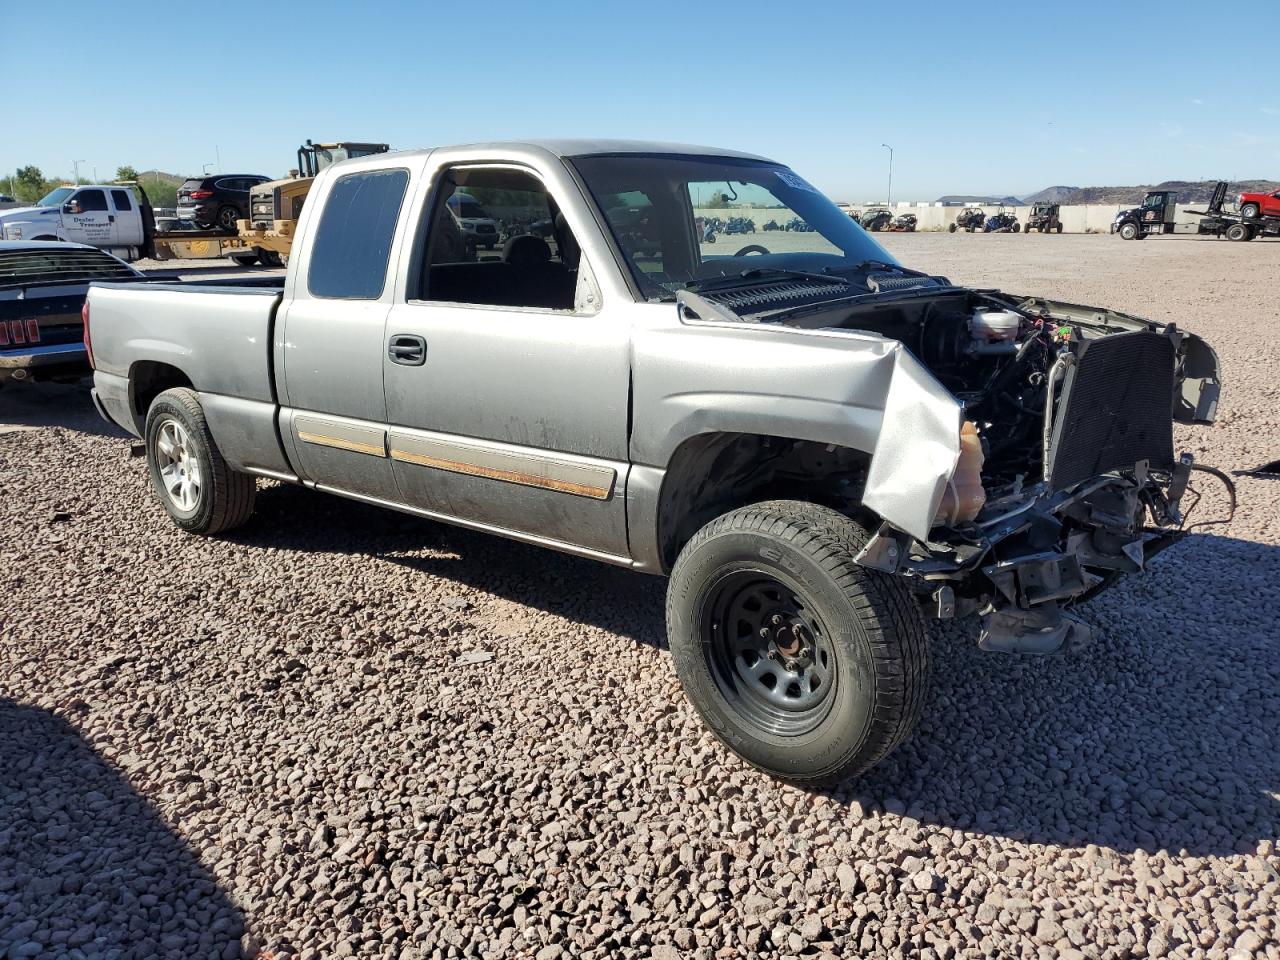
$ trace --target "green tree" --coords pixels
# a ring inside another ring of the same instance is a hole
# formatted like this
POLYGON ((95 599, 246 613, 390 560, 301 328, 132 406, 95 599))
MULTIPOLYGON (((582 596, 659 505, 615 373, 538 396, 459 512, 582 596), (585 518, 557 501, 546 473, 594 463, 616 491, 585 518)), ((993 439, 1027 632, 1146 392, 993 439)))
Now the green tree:
POLYGON ((116 180, 121 181, 138 181, 140 176, 137 170, 132 165, 122 165, 116 169, 116 180))
POLYGON ((47 182, 41 170, 32 164, 18 168, 15 175, 15 192, 17 199, 30 202, 38 199, 48 192, 47 182))

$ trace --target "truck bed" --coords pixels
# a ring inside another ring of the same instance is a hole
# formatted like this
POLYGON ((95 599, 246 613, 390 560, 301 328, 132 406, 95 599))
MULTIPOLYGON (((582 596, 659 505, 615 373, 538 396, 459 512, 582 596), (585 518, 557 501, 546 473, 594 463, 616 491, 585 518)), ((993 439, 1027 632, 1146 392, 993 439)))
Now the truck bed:
POLYGON ((284 277, 276 276, 237 282, 191 282, 94 285, 89 289, 90 333, 99 399, 114 421, 140 436, 145 412, 139 410, 129 388, 131 369, 143 364, 167 366, 181 371, 198 392, 273 408, 276 401, 271 363, 272 331, 276 310, 282 298, 284 277))

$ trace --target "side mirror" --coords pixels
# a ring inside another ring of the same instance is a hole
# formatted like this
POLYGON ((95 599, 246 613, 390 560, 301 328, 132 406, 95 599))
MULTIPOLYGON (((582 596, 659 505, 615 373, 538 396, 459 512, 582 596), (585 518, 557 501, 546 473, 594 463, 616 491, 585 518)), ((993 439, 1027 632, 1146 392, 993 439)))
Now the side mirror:
POLYGON ((63 204, 63 212, 69 214, 79 214, 81 210, 79 202, 73 200, 63 204))

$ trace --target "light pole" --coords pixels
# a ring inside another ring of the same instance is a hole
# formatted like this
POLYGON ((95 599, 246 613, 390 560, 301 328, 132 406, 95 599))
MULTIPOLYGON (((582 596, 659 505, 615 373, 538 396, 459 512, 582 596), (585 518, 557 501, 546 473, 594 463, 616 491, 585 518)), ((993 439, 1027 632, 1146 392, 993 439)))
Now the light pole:
POLYGON ((890 145, 882 143, 882 147, 886 148, 889 152, 889 166, 888 185, 886 206, 891 206, 892 181, 893 161, 894 150, 890 145))
POLYGON ((85 162, 82 160, 73 160, 73 177, 76 184, 78 185, 79 183, 78 166, 80 162, 85 162))

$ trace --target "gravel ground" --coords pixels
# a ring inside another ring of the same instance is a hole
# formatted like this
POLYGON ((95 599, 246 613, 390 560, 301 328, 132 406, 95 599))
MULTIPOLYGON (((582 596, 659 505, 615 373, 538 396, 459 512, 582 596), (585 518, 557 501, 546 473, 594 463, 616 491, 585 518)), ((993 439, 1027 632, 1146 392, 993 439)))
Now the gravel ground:
MULTIPOLYGON (((1099 631, 1093 648, 1068 658, 1018 659, 977 652, 972 621, 934 629, 934 686, 915 737, 872 774, 833 793, 811 794, 771 781, 735 760, 704 731, 681 694, 664 645, 661 581, 288 487, 263 486, 256 519, 228 539, 200 540, 177 532, 148 494, 143 461, 128 458, 128 442, 93 419, 81 387, 2 391, 0 421, 34 428, 0 434, 0 957, 741 957, 1280 957, 1280 752, 1280 481, 1242 480, 1236 521, 1189 538, 1085 610, 1099 631)), ((1219 426, 1178 432, 1182 446, 1229 470, 1280 457, 1278 311, 1272 279, 1280 246, 1169 239, 1127 244, 1109 237, 918 235, 885 239, 905 261, 965 281, 1110 305, 1186 326, 1210 337, 1223 358, 1226 392, 1219 426)), ((1203 518, 1222 505, 1206 487, 1203 518)))

